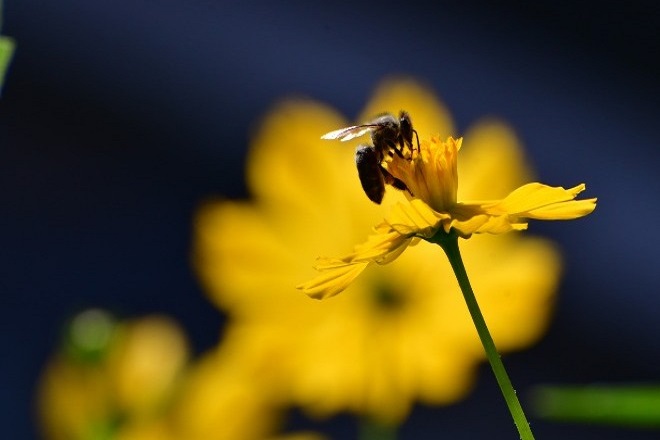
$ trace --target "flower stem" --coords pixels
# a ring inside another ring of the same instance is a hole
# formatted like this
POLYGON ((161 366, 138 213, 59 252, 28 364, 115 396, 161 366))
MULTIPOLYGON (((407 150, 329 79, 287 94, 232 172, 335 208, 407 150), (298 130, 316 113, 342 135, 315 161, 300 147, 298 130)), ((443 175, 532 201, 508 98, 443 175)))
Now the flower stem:
POLYGON ((533 440, 534 437, 516 394, 493 341, 470 284, 459 250, 457 233, 453 230, 446 234, 441 228, 429 241, 438 244, 447 255, 460 287, 488 359, 497 381, 522 440, 533 440))

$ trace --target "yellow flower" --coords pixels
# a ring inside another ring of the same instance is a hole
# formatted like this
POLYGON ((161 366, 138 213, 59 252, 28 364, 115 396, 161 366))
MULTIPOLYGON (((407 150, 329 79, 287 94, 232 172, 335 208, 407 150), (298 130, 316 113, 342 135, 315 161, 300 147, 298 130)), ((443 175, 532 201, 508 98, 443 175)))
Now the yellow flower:
POLYGON ((476 233, 498 234, 527 228, 526 219, 557 220, 575 219, 587 215, 595 209, 596 199, 573 200, 585 189, 584 183, 569 189, 552 187, 539 183, 529 183, 518 188, 501 200, 470 202, 457 202, 458 179, 457 158, 463 140, 450 137, 443 142, 435 135, 427 141, 423 140, 419 150, 414 149, 405 156, 394 155, 386 159, 385 165, 389 173, 406 185, 409 202, 399 202, 384 221, 375 227, 375 234, 369 237, 366 242, 355 247, 354 252, 340 259, 320 258, 315 268, 323 274, 298 287, 312 297, 321 299, 333 296, 345 289, 370 263, 386 264, 394 260, 417 238, 431 239, 440 229, 448 234, 453 229, 462 237, 467 238, 476 233))
POLYGON ((227 334, 220 346, 205 354, 190 371, 183 383, 176 403, 170 416, 171 430, 177 438, 183 440, 261 440, 270 439, 323 440, 319 435, 311 433, 301 433, 276 436, 284 421, 284 407, 277 400, 272 398, 268 380, 263 379, 269 374, 267 364, 254 362, 246 357, 250 353, 237 350, 232 336, 227 334))
POLYGON ((279 415, 257 384, 258 379, 249 368, 217 350, 207 354, 193 367, 185 380, 178 400, 172 414, 173 428, 179 438, 191 440, 219 440, 240 438, 248 440, 265 438, 266 434, 273 432, 278 421, 279 415))
POLYGON ((187 343, 178 325, 168 318, 156 315, 118 324, 114 323, 104 311, 90 310, 79 314, 72 323, 66 352, 57 354, 47 365, 41 379, 38 399, 42 426, 45 438, 52 439, 83 440, 93 438, 166 438, 157 434, 164 430, 160 419, 178 383, 179 376, 188 358, 187 343))
MULTIPOLYGON (((254 197, 252 201, 210 201, 200 212, 196 221, 195 266, 211 299, 229 314, 236 350, 249 352, 253 362, 261 362, 279 397, 304 407, 310 414, 327 415, 345 410, 393 424, 402 421, 416 400, 434 404, 448 404, 465 395, 471 387, 476 365, 485 357, 448 262, 439 257, 439 249, 423 240, 399 256, 406 244, 421 239, 402 234, 385 223, 378 228, 378 233, 355 251, 383 262, 395 260, 387 270, 378 266, 354 279, 372 259, 351 266, 335 259, 351 292, 319 303, 294 290, 295 281, 314 275, 309 263, 322 250, 335 254, 349 249, 394 206, 394 213, 406 213, 406 200, 402 192, 387 190, 381 207, 368 201, 360 185, 350 147, 318 139, 321 134, 351 124, 326 106, 308 101, 290 101, 277 106, 267 117, 254 137, 248 161, 248 185, 254 197)), ((480 234, 466 241, 461 251, 466 265, 475 271, 471 280, 498 348, 503 352, 528 346, 540 337, 547 325, 560 269, 559 255, 546 240, 509 234, 501 237, 480 234)), ((458 170, 462 179, 456 200, 477 196, 496 200, 531 177, 516 139, 510 129, 497 121, 483 121, 466 133, 458 170)), ((419 134, 439 131, 452 134, 452 123, 446 109, 433 98, 431 91, 410 80, 384 82, 358 120, 362 122, 381 112, 409 111, 419 134)), ((410 227, 410 222, 396 222, 397 227, 410 227)))
POLYGON ((209 353, 183 371, 184 364, 187 359, 187 345, 178 326, 168 318, 156 315, 121 323, 114 323, 106 312, 91 309, 78 315, 73 321, 65 352, 51 360, 44 371, 39 390, 39 406, 44 438, 55 440, 81 440, 100 439, 127 440, 323 440, 315 433, 300 433, 275 437, 283 412, 261 384, 259 371, 249 365, 259 367, 248 359, 238 359, 230 341, 219 349, 209 353))

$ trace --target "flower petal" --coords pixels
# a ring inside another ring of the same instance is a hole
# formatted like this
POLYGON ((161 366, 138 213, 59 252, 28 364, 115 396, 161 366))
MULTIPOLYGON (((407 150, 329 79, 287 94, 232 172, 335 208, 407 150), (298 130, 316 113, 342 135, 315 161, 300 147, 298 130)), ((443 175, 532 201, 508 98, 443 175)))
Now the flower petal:
POLYGON ((299 222, 289 213, 291 229, 274 228, 277 218, 270 210, 262 209, 263 204, 254 206, 248 202, 208 202, 199 212, 195 220, 195 251, 193 264, 203 284, 204 289, 214 303, 223 310, 230 310, 233 316, 247 315, 260 322, 288 313, 293 308, 310 302, 309 298, 295 291, 296 281, 307 280, 317 275, 310 264, 318 254, 317 243, 332 254, 351 248, 354 242, 346 232, 340 218, 335 222, 337 230, 331 230, 329 221, 326 234, 318 234, 318 225, 305 225, 306 219, 299 222), (309 240, 310 235, 316 237, 315 241, 309 240))
POLYGON ((506 214, 513 216, 535 219, 550 220, 561 220, 579 218, 592 212, 596 208, 596 198, 574 201, 575 197, 587 187, 583 183, 567 190, 562 187, 552 187, 535 182, 519 187, 502 200, 491 204, 484 204, 483 209, 492 214, 506 214))
POLYGON ((355 246, 354 252, 342 258, 319 258, 315 267, 321 274, 309 281, 301 284, 296 287, 315 299, 323 299, 331 297, 345 290, 356 277, 371 263, 376 263, 382 265, 387 264, 396 259, 411 243, 414 237, 403 235, 392 229, 384 222, 375 228, 376 233, 369 236, 366 242, 355 246))
POLYGON ((311 280, 295 287, 315 299, 325 299, 336 295, 346 289, 365 268, 369 265, 369 261, 347 262, 337 259, 320 259, 320 263, 314 267, 321 273, 311 280))
POLYGON ((391 229, 388 224, 381 224, 374 229, 376 233, 369 236, 366 242, 355 246, 354 253, 347 257, 351 261, 371 261, 380 264, 386 264, 394 260, 408 245, 412 238, 411 236, 403 235, 396 231, 391 229))
POLYGON ((281 103, 266 116, 254 137, 247 161, 247 178, 251 192, 258 199, 269 203, 307 210, 319 208, 317 200, 327 200, 331 209, 337 198, 344 197, 344 188, 351 185, 359 187, 356 181, 346 178, 346 173, 354 172, 351 149, 341 145, 334 145, 319 138, 323 133, 349 124, 335 111, 317 102, 302 100, 290 100, 281 103), (300 166, 301 162, 308 166, 300 166))
POLYGON ((478 122, 469 128, 463 137, 463 142, 458 162, 458 172, 459 180, 457 200, 467 200, 484 199, 496 200, 505 197, 512 189, 532 180, 531 172, 523 154, 523 149, 515 133, 506 123, 493 119, 487 119, 478 122))
MULTIPOLYGON (((558 251, 551 242, 523 234, 508 234, 500 236, 485 235, 481 234, 461 242, 461 252, 466 266, 470 268, 473 280, 472 285, 489 328, 499 350, 506 351, 522 348, 538 339, 548 325, 562 260, 558 251)), ((459 309, 447 312, 460 315, 453 319, 452 335, 462 341, 461 346, 471 347, 474 353, 483 355, 483 349, 471 326, 471 319, 459 309)))
POLYGON ((439 223, 441 220, 450 218, 449 214, 438 213, 431 209, 426 203, 419 199, 414 199, 409 202, 399 203, 394 206, 386 218, 386 223, 393 229, 402 235, 409 236, 413 235, 420 236, 427 238, 431 237, 435 232, 439 223))
POLYGON ((542 220, 569 220, 585 216, 591 213, 595 209, 597 199, 595 198, 581 200, 569 201, 557 203, 530 211, 525 217, 542 220))
POLYGON ((456 229, 462 237, 466 238, 473 234, 478 233, 503 234, 515 230, 523 230, 527 228, 527 223, 520 221, 505 214, 493 215, 485 211, 480 204, 465 204, 459 203, 452 208, 452 218, 451 222, 445 224, 445 232, 449 232, 450 227, 456 229))

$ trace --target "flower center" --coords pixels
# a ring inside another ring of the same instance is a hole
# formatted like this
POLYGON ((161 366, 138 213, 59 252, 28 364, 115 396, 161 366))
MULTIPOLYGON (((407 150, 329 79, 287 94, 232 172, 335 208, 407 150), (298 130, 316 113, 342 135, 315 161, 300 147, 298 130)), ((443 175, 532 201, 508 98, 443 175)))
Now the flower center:
POLYGON ((393 311, 401 309, 405 303, 405 299, 399 290, 390 285, 379 283, 373 288, 373 300, 378 310, 389 311, 393 311))
POLYGON ((454 139, 450 137, 445 141, 441 141, 436 135, 427 140, 422 140, 419 152, 416 148, 404 155, 394 155, 386 161, 387 171, 397 180, 403 183, 412 197, 420 199, 437 212, 447 212, 456 202, 458 180, 456 160, 458 151, 461 145, 461 139, 454 139))

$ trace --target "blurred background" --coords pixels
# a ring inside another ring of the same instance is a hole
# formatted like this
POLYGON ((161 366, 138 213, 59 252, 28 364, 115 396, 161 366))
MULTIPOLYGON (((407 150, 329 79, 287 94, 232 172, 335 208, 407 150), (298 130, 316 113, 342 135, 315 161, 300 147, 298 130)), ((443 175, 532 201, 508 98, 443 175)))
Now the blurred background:
MULTIPOLYGON (((610 3, 592 1, 486 2, 391 2, 349 4, 269 1, 225 2, 211 0, 19 1, 5 1, 2 33, 16 39, 17 48, 0 101, 0 297, 2 302, 0 374, 0 412, 7 439, 39 438, 33 402, 38 375, 59 341, 65 320, 86 307, 103 307, 124 318, 162 311, 181 322, 197 354, 216 344, 224 317, 206 300, 190 268, 191 219, 196 207, 208 196, 247 197, 242 170, 250 134, 262 115, 279 99, 294 94, 325 101, 352 118, 362 109, 377 82, 391 74, 408 74, 431 85, 453 113, 460 131, 483 116, 500 116, 517 131, 542 182, 557 186, 587 182, 586 196, 600 198, 595 214, 574 223, 531 223, 531 232, 554 239, 564 251, 565 268, 554 322, 545 338, 530 350, 506 356, 505 363, 524 403, 526 390, 539 383, 660 382, 660 291, 657 250, 660 246, 659 166, 660 112, 660 8, 649 0, 610 3)), ((417 408, 401 431, 401 438, 429 438, 431 431, 446 439, 517 438, 488 365, 483 365, 475 390, 466 401, 444 409, 417 408)), ((660 436, 659 431, 579 426, 531 419, 537 438, 596 439, 651 439, 660 436)), ((335 438, 353 438, 354 426, 342 417, 323 426, 335 438)))

